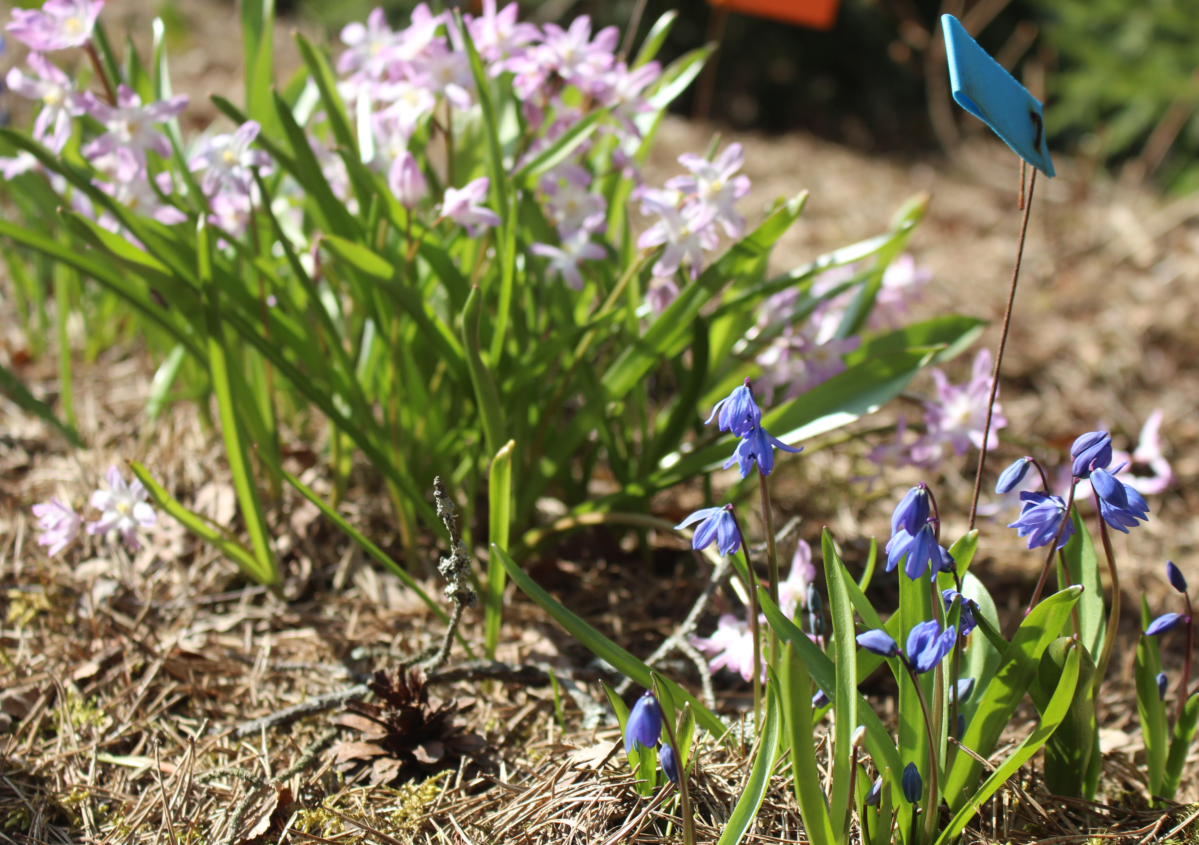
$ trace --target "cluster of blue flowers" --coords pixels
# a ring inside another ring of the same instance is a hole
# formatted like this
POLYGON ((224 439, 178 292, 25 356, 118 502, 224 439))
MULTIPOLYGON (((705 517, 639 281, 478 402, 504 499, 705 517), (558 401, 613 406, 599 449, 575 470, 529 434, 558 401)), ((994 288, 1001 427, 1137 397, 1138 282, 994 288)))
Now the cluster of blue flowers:
MULTIPOLYGON (((742 479, 747 478, 755 463, 762 475, 769 476, 774 468, 774 447, 792 453, 802 452, 802 447, 791 447, 769 434, 761 425, 761 411, 754 398, 748 377, 744 384, 737 387, 728 396, 717 403, 705 425, 716 419, 719 431, 729 431, 741 439, 732 456, 724 465, 725 470, 737 462, 742 479)), ((697 510, 675 527, 681 529, 700 522, 693 535, 692 544, 696 550, 705 548, 716 540, 719 553, 728 557, 741 547, 742 540, 731 504, 697 510)))
MULTIPOLYGON (((1124 533, 1148 518, 1148 505, 1139 491, 1115 478, 1125 464, 1111 468, 1113 456, 1110 433, 1097 431, 1085 434, 1076 439, 1071 447, 1073 484, 1089 479, 1102 520, 1108 525, 1124 533)), ((1024 504, 1019 518, 1008 526, 1017 529, 1019 537, 1027 538, 1029 549, 1050 545, 1057 539, 1057 549, 1064 547, 1074 532, 1073 522, 1068 517, 1068 502, 1046 490, 1042 492, 1021 492, 1020 498, 1024 504)), ((998 494, 1010 493, 1023 481, 1030 467, 1037 463, 1034 459, 1026 456, 1019 459, 1001 473, 996 488, 998 494)))
POLYGON ((909 490, 894 511, 892 517, 892 535, 885 548, 887 555, 887 572, 893 571, 903 561, 905 574, 913 581, 923 576, 931 564, 935 572, 953 572, 955 562, 947 550, 939 545, 937 537, 938 518, 932 512, 931 497, 927 485, 921 483, 909 490))

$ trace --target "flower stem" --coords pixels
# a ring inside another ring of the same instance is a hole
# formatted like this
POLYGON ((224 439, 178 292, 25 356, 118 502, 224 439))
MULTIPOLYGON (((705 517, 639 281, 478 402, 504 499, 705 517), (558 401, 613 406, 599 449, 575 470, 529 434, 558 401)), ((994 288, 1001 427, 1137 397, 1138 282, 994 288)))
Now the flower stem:
MULTIPOLYGON (((695 845, 695 837, 694 820, 692 816, 688 784, 688 770, 689 766, 684 764, 684 750, 679 747, 675 728, 667 717, 663 722, 669 743, 675 754, 676 764, 678 768, 680 799, 680 811, 682 816, 684 840, 685 845, 695 845)), ((654 686, 656 695, 661 699, 663 691, 659 690, 655 679, 654 686)), ((690 749, 686 749, 686 757, 690 757, 690 749)))
POLYGON ((1026 617, 1039 601, 1045 585, 1050 567, 1068 520, 1072 520, 1072 510, 1075 494, 1077 479, 1073 479, 1066 504, 1065 513, 1061 521, 1058 531, 1050 545, 1050 551, 1041 572, 1031 600, 1025 612, 1026 617))
POLYGON ((84 48, 92 64, 96 74, 100 80, 104 87, 106 97, 110 105, 116 105, 116 96, 112 86, 112 82, 108 77, 104 70, 103 65, 92 41, 90 40, 85 43, 84 48))
POLYGON ((1186 650, 1183 672, 1180 685, 1175 725, 1182 719, 1185 703, 1187 698, 1192 665, 1194 646, 1194 626, 1191 601, 1188 593, 1186 597, 1187 619, 1186 627, 1187 631, 1186 650))
MULTIPOLYGON (((759 470, 758 474, 759 482, 759 488, 764 525, 766 536, 766 548, 769 577, 769 591, 771 599, 775 604, 779 606, 779 570, 775 534, 772 513, 772 506, 767 477, 759 470)), ((779 657, 779 637, 772 627, 770 643, 770 662, 771 666, 777 666, 779 657)))
MULTIPOLYGON (((1029 180, 1027 201, 1023 203, 1023 213, 1015 264, 1013 273, 991 380, 991 384, 986 417, 969 517, 969 529, 973 530, 975 525, 984 467, 988 450, 988 441, 992 424, 994 404, 997 392, 1002 361, 1010 328, 1011 318, 1021 264, 1036 178, 1037 171, 1034 167, 1029 180)), ((1023 192, 1023 179, 1021 179, 1021 189, 1023 192)))
MULTIPOLYGON (((1093 687, 1097 693, 1105 676, 1115 642, 1120 616, 1122 598, 1119 579, 1115 563, 1115 557, 1107 524, 1102 515, 1098 493, 1093 489, 1093 493, 1102 543, 1107 560, 1112 587, 1112 601, 1107 630, 1099 660, 1097 661, 1093 687)), ((1096 706, 1098 709, 1098 696, 1096 696, 1096 706)))

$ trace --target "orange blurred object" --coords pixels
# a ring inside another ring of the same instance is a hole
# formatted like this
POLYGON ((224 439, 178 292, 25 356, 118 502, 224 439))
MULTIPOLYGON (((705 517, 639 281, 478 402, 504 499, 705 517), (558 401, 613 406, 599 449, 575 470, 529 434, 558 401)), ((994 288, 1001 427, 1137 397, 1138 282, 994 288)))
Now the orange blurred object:
POLYGON ((840 0, 709 0, 710 5, 725 11, 760 17, 822 30, 830 29, 834 24, 840 0))

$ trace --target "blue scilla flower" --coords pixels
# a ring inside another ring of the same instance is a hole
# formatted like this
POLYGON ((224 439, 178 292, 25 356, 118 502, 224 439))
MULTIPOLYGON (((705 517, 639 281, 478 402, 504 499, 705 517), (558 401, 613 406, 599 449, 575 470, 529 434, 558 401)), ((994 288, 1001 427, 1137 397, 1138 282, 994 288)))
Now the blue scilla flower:
POLYGON ((812 706, 815 710, 829 705, 830 701, 826 693, 822 690, 818 689, 817 693, 812 697, 812 706))
POLYGON ((774 447, 792 453, 799 453, 803 448, 790 447, 771 435, 764 429, 757 425, 744 435, 738 444, 733 455, 724 465, 725 470, 737 462, 742 479, 747 478, 756 461, 762 475, 770 475, 774 467, 774 447))
POLYGON ((908 637, 906 651, 907 658, 917 674, 923 674, 938 665, 952 649, 956 641, 956 631, 954 626, 949 626, 942 632, 937 620, 930 620, 913 626, 908 637))
POLYGON ((662 730, 662 710, 654 695, 647 691, 637 700, 626 722, 625 739, 626 750, 631 753, 640 748, 652 748, 656 746, 662 730))
POLYGON ((1027 456, 1019 459, 1007 467, 1000 475, 995 490, 996 494, 1007 494, 1016 488, 1025 478, 1032 463, 1032 458, 1027 456))
POLYGON ((1189 623, 1190 619, 1186 616, 1182 614, 1172 612, 1168 612, 1154 619, 1145 630, 1146 636, 1158 636, 1166 633, 1181 625, 1189 623))
POLYGON ((881 793, 883 785, 883 779, 880 775, 874 782, 867 794, 864 800, 865 806, 876 806, 880 803, 881 793))
POLYGON ((905 799, 910 803, 914 804, 918 802, 921 796, 923 788, 922 779, 916 766, 913 762, 909 762, 905 768, 902 775, 901 780, 902 787, 905 799))
POLYGON ((1168 678, 1165 672, 1160 672, 1156 677, 1156 683, 1160 700, 1164 701, 1166 697, 1168 686, 1168 678))
POLYGON ((902 529, 912 536, 928 523, 930 512, 930 500, 927 486, 922 483, 911 488, 900 501, 893 512, 891 524, 893 535, 902 529))
POLYGON ((1111 438, 1109 432, 1097 431, 1085 434, 1077 438, 1071 446, 1070 454, 1073 460, 1072 473, 1075 478, 1088 479, 1093 469, 1105 469, 1110 465, 1112 458, 1111 438))
POLYGON ((735 553, 741 545, 741 539, 732 510, 732 505, 701 509, 691 514, 675 528, 682 529, 700 521, 693 534, 692 545, 695 550, 702 550, 716 540, 718 551, 725 556, 735 553))
POLYGON ((1064 547, 1074 532, 1073 521, 1068 518, 1065 501, 1061 497, 1037 492, 1022 492, 1019 498, 1024 502, 1019 518, 1007 527, 1017 528, 1019 536, 1028 540, 1028 548, 1031 549, 1051 544, 1058 533, 1064 519, 1065 523, 1057 549, 1064 547))
POLYGON ((913 536, 902 528, 892 536, 885 549, 888 555, 886 571, 893 571, 903 560, 905 572, 910 579, 914 580, 923 576, 928 569, 930 562, 937 571, 944 571, 946 566, 953 567, 952 558, 937 544, 934 527, 926 522, 913 536))
POLYGON ((950 588, 942 591, 942 595, 946 611, 949 611, 955 599, 961 599, 961 613, 960 618, 962 636, 969 636, 978 625, 973 614, 979 608, 974 601, 963 596, 955 589, 950 588))
POLYGON ((1090 475, 1093 488, 1098 497, 1101 516, 1110 527, 1127 534, 1130 527, 1137 527, 1139 520, 1148 520, 1148 505, 1140 494, 1130 486, 1121 482, 1111 473, 1104 469, 1094 469, 1090 475))
POLYGON ((883 657, 895 657, 899 651, 898 645, 888 633, 881 629, 872 629, 856 636, 858 645, 870 652, 883 657))
POLYGON ((705 424, 710 424, 713 419, 718 419, 718 428, 722 431, 730 431, 738 437, 743 437, 760 424, 761 412, 753 397, 749 379, 747 378, 744 384, 735 388, 730 395, 716 404, 711 415, 705 424))
POLYGON ((957 683, 955 688, 951 690, 951 699, 961 703, 969 700, 976 686, 976 680, 972 677, 960 679, 957 683))
POLYGON ((659 750, 659 761, 664 772, 669 780, 673 783, 679 784, 679 777, 678 762, 673 749, 669 744, 663 743, 659 750))
POLYGON ((1166 572, 1168 581, 1177 591, 1185 595, 1188 593, 1188 586, 1185 578, 1179 569, 1172 561, 1168 561, 1166 565, 1166 572))

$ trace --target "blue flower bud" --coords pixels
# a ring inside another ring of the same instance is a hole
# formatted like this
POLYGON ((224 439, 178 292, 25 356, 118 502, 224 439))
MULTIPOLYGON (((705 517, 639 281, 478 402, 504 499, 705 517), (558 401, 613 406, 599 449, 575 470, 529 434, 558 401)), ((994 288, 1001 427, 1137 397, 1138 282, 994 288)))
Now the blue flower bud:
POLYGON ((738 437, 743 437, 760 424, 761 412, 753 397, 748 377, 744 384, 737 387, 727 397, 716 404, 711 415, 705 424, 710 424, 719 413, 718 426, 720 431, 730 431, 738 437))
POLYGON ((956 699, 960 703, 967 701, 971 697, 976 685, 976 680, 971 677, 961 679, 957 682, 956 686, 951 692, 951 700, 956 699))
POLYGON ((870 652, 885 657, 893 657, 897 655, 899 650, 898 645, 891 636, 881 629, 873 629, 857 635, 856 640, 861 647, 870 652))
POLYGON ((1085 479, 1089 478, 1093 469, 1106 469, 1110 464, 1112 459, 1111 436, 1106 432, 1098 431, 1085 434, 1076 439, 1071 448, 1070 453, 1073 460, 1072 471, 1074 478, 1085 479))
POLYGON ((812 706, 815 710, 826 706, 831 702, 823 690, 818 690, 812 699, 812 706))
POLYGON ((1188 586, 1185 578, 1177 566, 1172 561, 1168 561, 1166 565, 1166 572, 1168 581, 1176 590, 1185 595, 1188 591, 1188 586))
POLYGON ((914 804, 919 801, 923 790, 923 785, 921 776, 916 766, 913 762, 909 762, 905 768, 902 775, 901 782, 905 798, 910 803, 914 804))
POLYGON ((669 744, 663 743, 659 750, 659 761, 663 771, 671 782, 677 784, 679 783, 679 775, 678 764, 675 753, 669 744))
POLYGON ((1166 697, 1168 685, 1168 678, 1165 672, 1161 672, 1156 677, 1156 682, 1160 700, 1164 701, 1166 697))
POLYGON ((964 597, 953 588, 942 590, 942 594, 946 612, 950 610, 955 599, 961 599, 961 613, 960 618, 961 632, 963 637, 969 636, 977 626, 974 613, 978 605, 973 601, 964 597))
POLYGON ((631 753, 640 747, 651 748, 656 747, 662 728, 662 711, 658 702, 651 692, 646 691, 636 702, 627 720, 625 734, 625 742, 626 750, 631 753))
POLYGON ((965 733, 966 723, 965 716, 963 713, 959 713, 957 717, 957 721, 955 738, 960 742, 965 733))
POLYGON ((1146 636, 1155 636, 1164 634, 1185 623, 1189 623, 1189 618, 1179 613, 1169 612, 1158 617, 1152 621, 1145 631, 1146 636))
POLYGON ((810 583, 807 588, 806 603, 805 605, 809 613, 818 615, 822 613, 823 605, 821 596, 815 585, 810 583))
POLYGON ((901 528, 914 535, 927 523, 930 515, 930 501, 927 487, 923 484, 910 488, 893 512, 892 519, 892 534, 897 533, 901 528))
POLYGON ((936 667, 952 649, 956 640, 956 631, 954 626, 949 626, 942 632, 937 620, 929 620, 913 627, 908 635, 906 655, 917 674, 922 674, 936 667))
POLYGON ((1007 467, 1000 475, 995 490, 996 494, 1007 494, 1016 488, 1025 478, 1032 463, 1032 458, 1026 456, 1019 459, 1007 467))
POLYGON ((880 775, 874 782, 867 794, 864 801, 865 806, 877 806, 880 802, 883 783, 883 779, 880 775))

